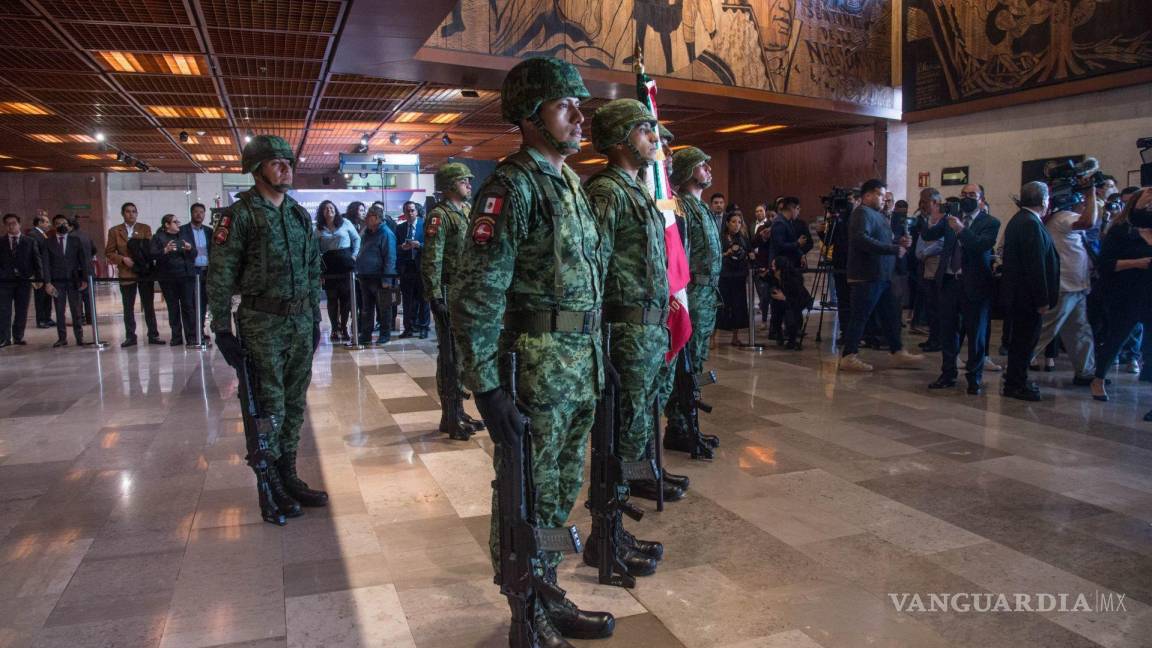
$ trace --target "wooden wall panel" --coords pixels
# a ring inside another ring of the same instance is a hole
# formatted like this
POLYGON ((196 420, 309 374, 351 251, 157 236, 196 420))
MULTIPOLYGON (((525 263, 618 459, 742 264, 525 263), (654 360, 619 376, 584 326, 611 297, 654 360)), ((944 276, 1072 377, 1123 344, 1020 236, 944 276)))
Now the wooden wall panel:
POLYGON ((91 235, 100 251, 103 247, 106 219, 104 193, 106 184, 104 174, 98 173, 43 173, 14 172, 0 174, 0 213, 15 213, 20 215, 24 229, 30 228, 37 209, 44 208, 50 218, 58 213, 78 217, 82 230, 91 235))
POLYGON ((857 186, 867 179, 878 176, 874 163, 873 130, 865 130, 822 139, 752 151, 731 153, 729 177, 730 199, 739 203, 747 218, 752 219, 755 203, 772 201, 777 195, 795 195, 801 199, 802 216, 811 223, 823 214, 819 197, 828 193, 833 186, 857 186))

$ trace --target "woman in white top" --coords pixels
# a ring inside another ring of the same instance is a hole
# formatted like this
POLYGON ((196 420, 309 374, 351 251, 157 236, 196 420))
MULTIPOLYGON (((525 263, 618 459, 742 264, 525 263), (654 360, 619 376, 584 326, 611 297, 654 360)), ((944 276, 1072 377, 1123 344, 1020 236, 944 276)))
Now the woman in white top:
POLYGON ((335 342, 350 340, 347 325, 351 312, 351 296, 348 275, 353 270, 355 258, 359 253, 360 237, 352 223, 345 220, 333 202, 325 200, 319 206, 316 218, 324 286, 327 297, 327 307, 331 328, 330 341, 335 342))

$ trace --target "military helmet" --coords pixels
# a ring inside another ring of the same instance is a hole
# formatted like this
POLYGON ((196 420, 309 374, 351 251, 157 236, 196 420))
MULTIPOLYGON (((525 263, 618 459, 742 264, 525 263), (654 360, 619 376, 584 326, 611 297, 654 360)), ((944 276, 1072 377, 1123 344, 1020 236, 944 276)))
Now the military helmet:
POLYGON ((673 133, 669 130, 662 124, 658 125, 659 136, 662 141, 668 144, 670 144, 674 141, 675 137, 673 133))
POLYGON ((573 65, 560 59, 539 57, 526 59, 515 66, 509 71, 502 85, 501 94, 502 115, 504 119, 514 124, 518 124, 520 120, 535 114, 544 102, 565 97, 573 97, 585 99, 591 96, 584 84, 578 71, 573 65))
POLYGON ((674 153, 672 157, 672 168, 670 179, 673 185, 680 186, 690 178, 698 165, 712 159, 708 155, 698 148, 689 146, 674 153))
POLYGON ((286 159, 295 164, 294 152, 288 143, 281 137, 272 135, 255 135, 244 147, 242 155, 242 173, 247 174, 252 173, 265 161, 276 159, 286 159))
POLYGON ((634 127, 641 123, 656 124, 655 118, 646 106, 637 100, 626 98, 611 101, 600 107, 594 114, 591 121, 592 131, 592 143, 594 148, 602 154, 614 145, 625 142, 634 127))
POLYGON ((442 166, 435 172, 435 190, 439 192, 443 192, 451 190, 457 181, 467 178, 473 178, 474 174, 466 165, 456 162, 452 162, 442 166))

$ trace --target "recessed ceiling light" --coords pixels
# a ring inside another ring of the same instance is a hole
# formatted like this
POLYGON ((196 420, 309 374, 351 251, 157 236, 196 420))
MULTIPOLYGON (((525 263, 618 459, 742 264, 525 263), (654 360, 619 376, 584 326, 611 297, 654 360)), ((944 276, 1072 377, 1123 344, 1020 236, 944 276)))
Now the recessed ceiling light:
POLYGON ((102 51, 97 53, 114 71, 126 73, 140 73, 145 72, 145 68, 133 53, 114 51, 102 51))
POLYGON ((714 132, 721 133, 732 133, 750 130, 758 127, 760 125, 753 123, 748 124, 740 124, 718 129, 714 132))
POLYGON ((48 109, 35 103, 25 102, 0 102, 0 114, 48 115, 52 113, 48 109))
POLYGON ((785 125, 767 125, 745 131, 746 134, 757 134, 769 132, 784 129, 788 127, 785 125))

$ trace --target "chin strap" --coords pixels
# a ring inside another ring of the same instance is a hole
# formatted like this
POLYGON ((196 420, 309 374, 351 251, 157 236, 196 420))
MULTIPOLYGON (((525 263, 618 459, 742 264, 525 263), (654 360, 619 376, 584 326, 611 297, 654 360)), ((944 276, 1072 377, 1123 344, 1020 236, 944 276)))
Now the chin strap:
POLYGON ((529 118, 529 120, 541 135, 558 153, 565 154, 570 154, 579 152, 580 148, 579 142, 563 141, 556 138, 546 127, 538 111, 529 118))

